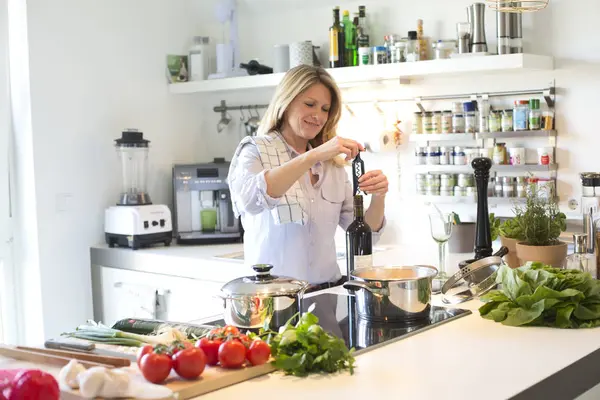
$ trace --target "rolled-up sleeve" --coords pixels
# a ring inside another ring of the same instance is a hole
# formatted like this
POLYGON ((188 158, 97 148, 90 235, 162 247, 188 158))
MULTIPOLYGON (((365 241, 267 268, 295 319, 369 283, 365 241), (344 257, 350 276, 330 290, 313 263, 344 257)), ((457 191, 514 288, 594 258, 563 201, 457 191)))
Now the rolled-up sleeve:
MULTIPOLYGON (((342 205, 340 216, 339 226, 345 231, 346 231, 348 227, 354 220, 354 213, 353 188, 352 184, 348 178, 345 185, 345 191, 346 195, 342 205)), ((385 215, 382 222, 382 225, 378 231, 373 231, 372 236, 373 242, 376 243, 379 239, 381 234, 384 230, 386 225, 386 220, 385 215)))
POLYGON ((280 202, 280 198, 276 198, 270 197, 267 193, 267 186, 265 178, 265 170, 261 163, 259 153, 257 148, 250 144, 246 144, 240 151, 233 173, 229 176, 229 183, 232 201, 235 203, 235 207, 239 213, 259 214, 266 209, 272 209, 280 202))

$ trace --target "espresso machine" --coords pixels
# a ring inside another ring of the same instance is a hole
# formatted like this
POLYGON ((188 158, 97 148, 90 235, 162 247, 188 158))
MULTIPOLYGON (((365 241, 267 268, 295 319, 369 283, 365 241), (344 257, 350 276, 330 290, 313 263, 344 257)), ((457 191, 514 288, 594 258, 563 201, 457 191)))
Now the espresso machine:
POLYGON ((226 179, 230 164, 221 158, 216 158, 212 163, 177 165, 173 166, 173 181, 174 199, 175 229, 177 241, 181 244, 194 244, 240 242, 243 236, 240 220, 234 216, 229 187, 226 179))
POLYGON ((149 140, 144 139, 143 133, 136 130, 129 130, 122 132, 122 137, 115 140, 115 146, 121 163, 122 187, 117 205, 105 209, 105 239, 109 247, 120 246, 135 249, 158 243, 163 243, 168 246, 172 240, 172 233, 171 214, 167 205, 153 204, 147 189, 147 183, 149 140))

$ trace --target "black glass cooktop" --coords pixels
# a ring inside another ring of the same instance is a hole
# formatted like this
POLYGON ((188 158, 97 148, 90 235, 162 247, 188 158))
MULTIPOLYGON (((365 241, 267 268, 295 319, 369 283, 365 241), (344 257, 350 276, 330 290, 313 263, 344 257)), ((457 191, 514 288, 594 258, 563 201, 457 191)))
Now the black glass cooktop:
POLYGON ((374 349, 382 345, 391 343, 470 314, 471 310, 455 309, 432 306, 429 316, 430 317, 406 323, 390 322, 372 322, 359 317, 355 311, 355 297, 351 295, 326 293, 303 299, 303 310, 307 311, 312 304, 316 303, 313 313, 319 318, 319 324, 326 330, 343 339, 349 348, 354 347, 357 352, 374 349))
MULTIPOLYGON (((343 339, 349 348, 354 347, 357 353, 374 349, 380 346, 394 342, 470 314, 470 310, 448 308, 432 306, 428 318, 405 323, 389 322, 373 322, 358 317, 355 311, 355 299, 353 295, 324 293, 303 299, 302 304, 303 311, 307 311, 312 304, 316 303, 313 312, 319 319, 319 324, 327 331, 343 339)), ((225 322, 221 320, 208 323, 207 325, 225 326, 225 322)))

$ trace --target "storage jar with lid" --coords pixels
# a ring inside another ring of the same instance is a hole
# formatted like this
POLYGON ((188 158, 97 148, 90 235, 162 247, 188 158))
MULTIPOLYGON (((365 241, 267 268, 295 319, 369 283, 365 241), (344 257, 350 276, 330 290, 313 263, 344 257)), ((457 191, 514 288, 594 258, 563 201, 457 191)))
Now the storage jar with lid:
POLYGON ((439 165, 440 163, 440 148, 436 146, 429 146, 426 151, 427 153, 426 164, 429 165, 439 165))
POLYGON ((399 39, 401 40, 395 42, 391 53, 391 63, 398 63, 405 62, 406 60, 405 51, 406 53, 406 46, 407 42, 406 39, 399 39))
POLYGON ((464 148, 459 146, 455 146, 457 147, 454 147, 453 158, 453 164, 456 165, 466 165, 466 155, 464 151, 464 148))
POLYGON ((516 197, 521 198, 525 198, 527 193, 527 177, 521 176, 517 177, 516 178, 516 197))
POLYGON ((472 101, 463 103, 464 111, 464 127, 465 125, 464 133, 475 133, 477 125, 477 121, 475 109, 475 105, 472 101))
POLYGON ((473 186, 474 184, 474 175, 470 174, 460 173, 462 174, 458 174, 457 185, 460 187, 466 187, 473 186))
POLYGON ((452 147, 440 147, 440 165, 451 165, 453 160, 452 159, 452 147))
POLYGON ((520 100, 515 102, 513 113, 513 131, 519 131, 528 130, 529 105, 529 102, 526 100, 520 100))
POLYGON ((464 150, 465 154, 466 162, 467 165, 471 165, 474 159, 479 157, 479 149, 477 148, 465 148, 464 150))
POLYGON ((427 163, 427 148, 418 146, 415 149, 415 161, 416 165, 426 165, 427 163))
POLYGON ((373 63, 371 61, 372 57, 372 51, 371 47, 365 47, 363 46, 358 48, 358 62, 359 66, 370 65, 373 63))
POLYGON ((258 329, 264 326, 266 321, 270 320, 269 329, 277 330, 282 326, 292 317, 301 311, 300 304, 305 291, 309 286, 307 282, 288 277, 271 275, 270 271, 274 266, 267 264, 258 264, 251 267, 256 271, 256 275, 238 278, 229 282, 222 287, 220 296, 224 301, 224 319, 226 324, 235 326, 244 329, 258 329))
POLYGON ((529 130, 537 130, 541 129, 541 121, 540 100, 538 99, 531 99, 529 103, 530 110, 529 111, 529 130))
POLYGON ((452 119, 453 133, 464 133, 465 131, 465 119, 464 114, 460 113, 454 113, 452 119))
POLYGON ((499 165, 503 165, 507 164, 507 155, 505 143, 497 143, 494 148, 493 161, 494 164, 499 165))
POLYGON ((488 184, 487 191, 488 198, 489 197, 493 197, 494 195, 494 193, 495 177, 490 177, 488 184))
POLYGON ((432 123, 432 133, 436 133, 437 134, 442 133, 441 126, 442 116, 442 112, 440 111, 435 111, 433 112, 432 123))
POLYGON ((465 195, 468 197, 475 197, 476 195, 476 188, 472 186, 469 186, 465 188, 465 195))
POLYGON ((440 179, 440 175, 438 174, 432 174, 430 173, 426 175, 426 185, 428 188, 431 187, 435 187, 439 188, 441 186, 440 179))
POLYGON ((497 177, 495 182, 494 191, 494 197, 503 197, 503 184, 502 179, 501 177, 497 177))
POLYGON ((420 60, 420 56, 418 48, 417 33, 416 31, 408 31, 408 41, 406 47, 406 62, 415 62, 420 60))
POLYGON ((499 111, 492 110, 488 118, 489 120, 489 131, 492 132, 500 132, 501 130, 501 112, 499 111))
POLYGON ((442 115, 441 128, 441 132, 444 133, 452 133, 452 111, 448 110, 444 111, 443 111, 442 115))
POLYGON ((461 197, 466 196, 466 187, 455 186, 454 189, 454 196, 461 197))
POLYGON ((387 48, 384 46, 376 46, 374 47, 373 48, 373 64, 376 65, 387 64, 387 48))
POLYGON ((422 113, 420 112, 414 112, 413 116, 412 133, 415 134, 420 134, 424 133, 422 127, 422 113))
POLYGON ((502 112, 501 123, 502 132, 508 132, 513 130, 513 114, 512 110, 505 110, 502 112))
POLYGON ((433 113, 431 112, 424 112, 422 116, 422 132, 425 134, 429 134, 433 133, 433 113))
POLYGON ((454 187, 456 184, 455 174, 441 174, 440 177, 440 183, 442 188, 447 187, 454 187))
POLYGON ((455 53, 456 47, 456 40, 439 40, 433 43, 432 45, 435 55, 435 59, 447 59, 451 58, 451 54, 455 53))
POLYGON ((515 191, 514 178, 505 176, 506 177, 502 177, 502 193, 503 197, 515 197, 515 191))

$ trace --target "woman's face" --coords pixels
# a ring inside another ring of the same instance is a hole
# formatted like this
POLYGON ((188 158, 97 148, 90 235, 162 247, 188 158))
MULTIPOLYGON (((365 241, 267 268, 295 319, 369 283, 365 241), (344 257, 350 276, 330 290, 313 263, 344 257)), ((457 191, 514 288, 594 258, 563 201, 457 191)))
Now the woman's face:
POLYGON ((328 88, 320 82, 311 86, 292 101, 286 110, 284 117, 284 125, 289 126, 294 134, 306 140, 312 140, 319 134, 328 119, 331 102, 331 94, 328 88))

